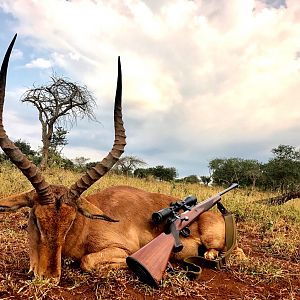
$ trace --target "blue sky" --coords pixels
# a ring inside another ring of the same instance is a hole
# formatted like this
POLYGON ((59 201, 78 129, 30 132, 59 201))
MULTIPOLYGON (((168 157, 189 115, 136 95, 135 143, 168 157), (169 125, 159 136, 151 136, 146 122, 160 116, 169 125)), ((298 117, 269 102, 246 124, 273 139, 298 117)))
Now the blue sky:
POLYGON ((20 102, 20 97, 27 88, 47 82, 53 71, 88 87, 97 99, 96 115, 101 124, 82 120, 70 130, 68 137, 69 144, 64 149, 64 155, 71 159, 82 155, 94 161, 99 160, 110 150, 113 140, 112 113, 117 71, 117 56, 121 55, 123 74, 123 111, 128 139, 125 154, 138 156, 151 166, 162 165, 176 168, 180 176, 208 174, 208 162, 215 157, 239 157, 266 161, 271 155, 271 149, 281 144, 288 144, 299 147, 300 112, 300 59, 300 0, 278 1, 234 0, 230 1, 206 0, 119 1, 47 0, 42 1, 24 0, 0 0, 0 56, 2 57, 15 32, 18 36, 9 68, 4 120, 10 138, 27 140, 36 150, 41 144, 41 131, 36 112, 33 108, 20 102))

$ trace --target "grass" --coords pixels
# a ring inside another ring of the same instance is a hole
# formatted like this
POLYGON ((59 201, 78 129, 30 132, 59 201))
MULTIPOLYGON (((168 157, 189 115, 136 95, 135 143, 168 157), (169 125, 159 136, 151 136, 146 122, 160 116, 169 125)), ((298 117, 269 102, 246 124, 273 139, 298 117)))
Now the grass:
POLYGON ((233 268, 236 267, 235 270, 241 277, 241 274, 246 275, 247 278, 251 280, 256 279, 260 279, 258 280, 262 282, 269 283, 276 282, 280 280, 285 276, 285 272, 283 268, 274 261, 270 260, 263 260, 259 257, 251 257, 251 256, 246 259, 237 261, 232 259, 231 257, 227 267, 233 268))
MULTIPOLYGON (((281 299, 296 299, 294 295, 300 292, 300 238, 300 211, 299 200, 295 200, 280 206, 272 206, 261 203, 260 200, 266 198, 267 194, 256 191, 250 192, 239 188, 223 196, 222 201, 226 208, 234 213, 237 221, 239 240, 239 244, 244 250, 249 259, 243 260, 232 257, 224 271, 218 272, 205 270, 203 280, 191 282, 187 279, 179 264, 177 273, 167 275, 159 289, 155 290, 139 282, 136 277, 127 270, 116 270, 108 272, 98 271, 92 274, 88 274, 81 271, 77 263, 69 259, 63 259, 62 279, 59 286, 53 286, 49 282, 36 280, 32 281, 30 276, 26 273, 29 267, 26 225, 29 210, 24 208, 14 213, 5 213, 0 215, 0 299, 174 299, 182 297, 188 299, 225 299, 224 293, 228 293, 228 299, 269 299, 267 295, 273 289, 285 296, 281 299), (232 289, 247 291, 244 296, 233 295, 229 284, 228 277, 233 285, 232 289)), ((140 188, 151 192, 158 192, 182 198, 190 194, 196 195, 199 202, 223 189, 194 184, 159 182, 153 179, 143 180, 108 174, 90 188, 87 193, 91 193, 115 185, 128 185, 140 188)), ((32 188, 25 177, 12 166, 0 165, 0 197, 27 190, 32 188)), ((45 172, 45 177, 49 183, 62 184, 69 186, 82 175, 68 171, 52 169, 45 172)))

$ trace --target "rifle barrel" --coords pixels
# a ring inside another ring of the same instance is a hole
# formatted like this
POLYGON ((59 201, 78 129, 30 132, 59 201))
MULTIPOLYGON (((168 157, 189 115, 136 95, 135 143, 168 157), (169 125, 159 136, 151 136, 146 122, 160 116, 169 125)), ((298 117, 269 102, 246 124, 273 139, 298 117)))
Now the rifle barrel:
POLYGON ((231 190, 239 186, 238 185, 237 183, 233 183, 231 186, 219 193, 220 197, 221 196, 231 190))
POLYGON ((190 210, 192 211, 187 211, 183 212, 180 216, 180 219, 175 220, 176 228, 177 230, 181 230, 185 227, 192 223, 199 215, 205 211, 209 210, 211 208, 218 202, 221 200, 221 195, 222 195, 233 189, 237 187, 238 185, 239 184, 235 183, 230 186, 230 187, 215 195, 199 203, 190 210), (187 219, 183 218, 185 217, 189 217, 187 219))

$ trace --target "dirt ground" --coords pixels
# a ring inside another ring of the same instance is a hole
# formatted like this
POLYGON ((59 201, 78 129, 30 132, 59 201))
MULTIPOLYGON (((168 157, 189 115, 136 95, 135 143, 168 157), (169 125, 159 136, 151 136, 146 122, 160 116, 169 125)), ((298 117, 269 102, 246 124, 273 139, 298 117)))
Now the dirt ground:
MULTIPOLYGON (((243 231, 239 232, 239 243, 245 254, 259 264, 268 261, 273 266, 277 266, 280 271, 271 273, 269 277, 263 274, 258 274, 256 269, 251 270, 248 263, 247 272, 241 268, 240 263, 232 263, 220 271, 204 268, 200 279, 196 281, 190 281, 182 273, 174 274, 167 274, 159 289, 153 289, 142 283, 127 269, 123 270, 106 272, 96 272, 92 274, 88 274, 81 271, 77 263, 67 259, 63 261, 62 279, 58 286, 53 286, 46 282, 33 282, 31 277, 27 273, 29 266, 26 225, 27 212, 21 211, 13 214, 0 214, 0 299, 123 299, 235 299, 300 299, 300 261, 291 261, 287 259, 267 254, 258 247, 260 240, 255 234, 248 234, 243 231)), ((176 269, 181 268, 177 264, 176 269)))

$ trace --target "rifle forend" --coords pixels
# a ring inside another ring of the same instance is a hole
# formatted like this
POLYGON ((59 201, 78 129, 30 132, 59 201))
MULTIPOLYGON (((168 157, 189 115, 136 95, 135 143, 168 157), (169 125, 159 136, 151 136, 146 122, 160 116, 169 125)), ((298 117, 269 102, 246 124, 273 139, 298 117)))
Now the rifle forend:
POLYGON ((174 217, 171 213, 171 221, 167 221, 168 228, 154 239, 130 256, 126 257, 126 262, 129 268, 138 276, 140 280, 154 287, 158 287, 159 283, 163 276, 169 260, 172 251, 179 252, 182 248, 182 244, 178 240, 180 231, 182 230, 192 223, 201 214, 211 208, 221 200, 221 196, 231 190, 237 187, 239 185, 235 183, 230 186, 230 187, 215 195, 207 199, 193 207, 188 209, 178 216, 174 217))

